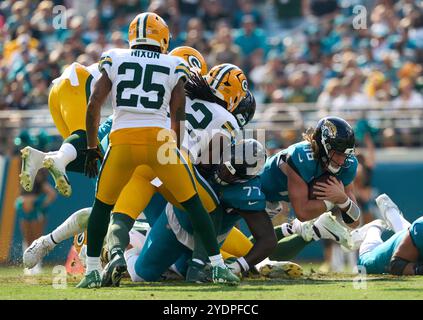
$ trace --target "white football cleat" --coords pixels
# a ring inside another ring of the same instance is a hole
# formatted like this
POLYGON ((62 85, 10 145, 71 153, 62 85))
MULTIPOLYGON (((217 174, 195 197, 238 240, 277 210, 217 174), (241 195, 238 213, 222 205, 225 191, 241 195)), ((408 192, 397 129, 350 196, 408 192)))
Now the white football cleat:
MULTIPOLYGON (((315 219, 308 221, 302 222, 297 219, 294 219, 291 223, 292 227, 292 231, 296 234, 300 235, 306 242, 312 241, 314 237, 313 224, 315 220, 315 219)), ((284 228, 289 232, 289 228, 284 228)), ((284 232, 284 229, 281 230, 284 232)))
POLYGON ((34 181, 36 176, 38 172, 43 166, 43 161, 45 157, 45 153, 33 148, 28 146, 20 150, 21 154, 22 164, 21 168, 21 172, 19 176, 21 185, 25 191, 29 192, 33 190, 34 181))
POLYGON ((364 240, 369 229, 369 228, 373 227, 377 227, 381 229, 383 231, 387 229, 388 229, 388 227, 386 223, 381 219, 377 219, 373 221, 370 221, 372 222, 366 224, 361 227, 351 231, 350 233, 353 244, 351 250, 355 250, 359 249, 361 245, 364 240))
POLYGON ((30 269, 34 268, 56 245, 48 238, 51 236, 47 235, 39 238, 35 240, 25 251, 23 255, 23 263, 25 268, 30 269))
POLYGON ((403 216, 402 212, 401 211, 398 207, 390 198, 387 194, 380 194, 375 200, 376 203, 389 230, 394 230, 394 226, 392 222, 390 220, 387 214, 388 209, 392 208, 399 214, 397 215, 403 216))
POLYGON ((301 266, 295 263, 288 261, 274 261, 268 260, 267 263, 260 266, 259 271, 260 275, 272 278, 294 279, 299 278, 303 276, 303 270, 301 266))
POLYGON ((325 212, 317 218, 313 224, 314 238, 315 240, 324 239, 329 239, 333 240, 338 243, 345 248, 349 250, 353 247, 353 242, 350 234, 346 228, 342 226, 330 212, 325 212))
POLYGON ((59 193, 66 197, 70 197, 72 193, 72 189, 69 181, 67 176, 65 166, 61 162, 56 156, 46 156, 43 162, 43 166, 49 171, 55 182, 55 187, 59 193))

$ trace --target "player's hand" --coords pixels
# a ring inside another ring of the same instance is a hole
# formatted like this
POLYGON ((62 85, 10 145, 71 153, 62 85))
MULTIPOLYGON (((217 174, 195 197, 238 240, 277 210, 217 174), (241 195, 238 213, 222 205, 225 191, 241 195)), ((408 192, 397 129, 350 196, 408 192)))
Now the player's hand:
POLYGON ((327 183, 317 182, 314 188, 315 190, 313 193, 315 194, 318 200, 327 200, 336 204, 341 204, 347 201, 348 197, 345 192, 344 184, 335 177, 330 177, 327 181, 327 183))
POLYGON ((103 160, 103 156, 101 152, 98 147, 94 148, 85 150, 86 157, 85 162, 84 171, 85 175, 89 177, 90 178, 95 178, 98 174, 98 170, 97 161, 98 159, 101 163, 103 160))

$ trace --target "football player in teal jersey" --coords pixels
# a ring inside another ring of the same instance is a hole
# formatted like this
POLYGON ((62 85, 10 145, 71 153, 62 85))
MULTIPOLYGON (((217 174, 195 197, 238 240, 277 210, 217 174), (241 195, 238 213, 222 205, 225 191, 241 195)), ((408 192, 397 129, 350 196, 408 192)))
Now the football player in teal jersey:
MULTIPOLYGON (((232 262, 229 267, 237 273, 248 271, 252 267, 266 258, 272 252, 276 245, 276 238, 271 221, 265 210, 265 198, 261 190, 260 180, 257 175, 264 165, 265 152, 260 143, 252 139, 248 139, 238 143, 243 145, 244 150, 254 150, 246 153, 254 155, 255 161, 241 160, 235 146, 231 147, 231 157, 229 161, 224 161, 218 166, 212 179, 212 185, 218 196, 224 211, 222 216, 213 218, 219 221, 218 239, 221 244, 228 233, 240 219, 244 218, 253 236, 256 240, 251 250, 245 255, 232 262)), ((135 253, 133 257, 126 255, 128 267, 132 280, 137 281, 157 281, 165 270, 183 257, 187 261, 193 248, 192 228, 184 212, 168 204, 166 208, 155 223, 146 240, 149 245, 144 247, 139 255, 135 253)))
POLYGON ((386 194, 382 194, 375 200, 383 216, 384 220, 376 220, 352 232, 352 236, 358 247, 359 244, 359 257, 357 265, 365 268, 366 273, 371 274, 376 274, 389 273, 395 275, 423 275, 423 217, 418 218, 411 224, 403 217, 401 212, 398 207, 386 194), (396 233, 384 242, 381 238, 381 233, 387 229, 391 230, 396 233))

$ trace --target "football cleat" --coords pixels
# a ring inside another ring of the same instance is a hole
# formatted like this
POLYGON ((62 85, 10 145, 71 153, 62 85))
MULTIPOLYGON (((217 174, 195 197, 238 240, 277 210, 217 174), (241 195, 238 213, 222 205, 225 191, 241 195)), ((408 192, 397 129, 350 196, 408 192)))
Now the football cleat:
POLYGON ((25 268, 31 269, 35 267, 55 246, 49 238, 51 236, 47 235, 39 238, 33 241, 31 245, 26 249, 23 255, 23 264, 25 268))
POLYGON ((77 288, 89 288, 87 289, 96 288, 100 288, 102 283, 99 271, 95 270, 94 270, 84 276, 84 277, 76 287, 77 288))
POLYGON ((260 267, 259 271, 260 275, 272 278, 294 279, 299 278, 303 276, 303 270, 301 266, 295 263, 288 261, 273 261, 269 260, 267 263, 260 267))
POLYGON ((370 227, 377 227, 381 229, 383 231, 387 229, 388 227, 386 223, 382 220, 381 219, 377 219, 363 226, 354 230, 350 233, 353 245, 351 249, 351 250, 355 250, 359 249, 366 236, 367 232, 368 231, 370 227))
POLYGON ((387 228, 390 230, 394 230, 394 227, 387 214, 388 209, 392 208, 399 214, 397 215, 403 216, 402 212, 401 211, 398 207, 390 198, 387 194, 380 194, 375 200, 376 203, 378 207, 379 208, 383 218, 386 223, 387 228))
POLYGON ((124 274, 127 270, 126 262, 123 254, 118 251, 104 268, 102 275, 101 283, 102 287, 120 287, 120 282, 124 274))
POLYGON ((70 197, 72 193, 72 189, 67 176, 65 167, 56 156, 46 156, 43 162, 43 166, 49 171, 55 182, 55 187, 59 193, 66 197, 70 197))
POLYGON ((302 222, 297 219, 295 219, 291 222, 292 226, 292 231, 296 234, 300 235, 306 242, 308 242, 316 238, 315 233, 313 229, 313 223, 315 219, 308 221, 302 222))
POLYGON ((191 260, 188 264, 188 267, 186 275, 186 281, 188 282, 201 284, 199 283, 208 283, 212 282, 212 274, 210 266, 201 264, 191 260))
POLYGON ((353 242, 350 234, 346 228, 342 226, 330 212, 325 212, 316 219, 312 227, 314 234, 313 238, 316 240, 323 239, 329 239, 333 240, 338 243, 346 249, 350 250, 353 246, 353 242))
POLYGON ((238 285, 240 281, 240 280, 237 276, 233 274, 229 268, 227 267, 214 266, 213 268, 212 266, 212 281, 215 283, 219 283, 231 285, 238 285))
POLYGON ((43 161, 45 157, 44 153, 38 150, 31 147, 26 147, 21 150, 21 157, 22 161, 21 172, 19 176, 21 185, 25 191, 29 192, 33 190, 34 181, 38 171, 43 167, 43 161))

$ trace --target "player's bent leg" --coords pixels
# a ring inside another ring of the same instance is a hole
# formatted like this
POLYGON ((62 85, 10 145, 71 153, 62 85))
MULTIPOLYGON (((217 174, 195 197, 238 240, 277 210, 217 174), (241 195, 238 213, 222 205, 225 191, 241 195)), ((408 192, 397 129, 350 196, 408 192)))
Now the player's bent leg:
POLYGON ((26 249, 23 255, 23 262, 24 266, 30 269, 34 267, 38 263, 58 244, 65 240, 69 239, 73 236, 83 232, 87 227, 89 216, 91 212, 91 208, 86 208, 78 210, 74 213, 52 232, 37 239, 26 249))
POLYGON ((135 271, 138 276, 146 281, 159 281, 162 275, 170 266, 176 262, 181 255, 186 254, 189 250, 178 241, 174 233, 169 229, 167 227, 168 222, 166 214, 162 213, 151 230, 146 241, 149 245, 144 247, 135 264, 135 271))

